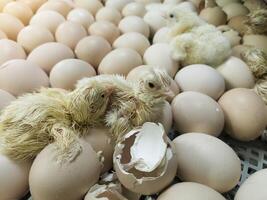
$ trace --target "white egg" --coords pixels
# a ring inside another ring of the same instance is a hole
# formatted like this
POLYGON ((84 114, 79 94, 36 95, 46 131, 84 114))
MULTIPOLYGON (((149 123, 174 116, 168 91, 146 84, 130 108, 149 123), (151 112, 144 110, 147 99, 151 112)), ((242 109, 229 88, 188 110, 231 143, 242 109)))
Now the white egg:
POLYGON ((82 25, 83 25, 83 27, 87 30, 92 23, 94 22, 94 18, 92 14, 87 11, 86 9, 80 8, 76 8, 72 10, 71 10, 68 15, 67 18, 68 21, 70 21, 78 23, 82 25))
POLYGON ((152 36, 161 28, 166 26, 167 25, 167 21, 165 17, 164 18, 165 13, 164 12, 152 11, 148 11, 144 16, 144 21, 149 25, 150 29, 150 33, 152 36))
POLYGON ((143 17, 146 12, 146 10, 144 4, 136 2, 133 2, 128 4, 123 8, 122 13, 122 14, 124 17, 129 16, 136 16, 143 17))
POLYGON ((111 7, 117 9, 120 13, 124 7, 125 6, 129 3, 133 2, 133 0, 107 0, 105 5, 107 6, 105 7, 111 7))
POLYGON ((168 27, 163 27, 159 29, 154 35, 153 40, 153 44, 158 43, 168 43, 170 42, 172 38, 170 34, 170 28, 168 27))
POLYGON ((87 10, 94 16, 95 16, 95 15, 99 9, 101 9, 103 7, 103 3, 102 5, 101 1, 97 0, 89 0, 91 1, 85 0, 74 0, 74 4, 75 3, 77 7, 79 7, 83 8, 87 10))
POLYGON ((108 21, 116 25, 119 23, 122 17, 119 11, 114 8, 110 7, 104 7, 102 8, 97 12, 96 17, 96 21, 108 21))

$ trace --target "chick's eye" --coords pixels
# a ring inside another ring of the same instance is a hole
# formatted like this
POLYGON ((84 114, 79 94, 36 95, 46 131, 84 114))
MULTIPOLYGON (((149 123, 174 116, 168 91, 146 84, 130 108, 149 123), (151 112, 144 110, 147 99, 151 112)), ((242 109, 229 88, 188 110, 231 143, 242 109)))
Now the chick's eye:
POLYGON ((155 86, 153 83, 149 82, 148 84, 150 88, 154 88, 155 86))
POLYGON ((105 96, 105 94, 102 94, 101 97, 104 98, 105 96))
POLYGON ((170 14, 169 16, 170 18, 174 18, 174 14, 170 14))

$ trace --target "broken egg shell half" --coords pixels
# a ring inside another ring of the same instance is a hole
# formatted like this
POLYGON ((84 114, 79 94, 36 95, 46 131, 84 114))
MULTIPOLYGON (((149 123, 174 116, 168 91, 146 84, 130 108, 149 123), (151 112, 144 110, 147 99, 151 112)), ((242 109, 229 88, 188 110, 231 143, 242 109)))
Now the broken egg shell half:
POLYGON ((133 192, 148 195, 159 192, 173 181, 177 168, 177 160, 172 142, 168 139, 162 126, 147 121, 140 129, 134 129, 124 136, 121 141, 116 145, 113 160, 115 170, 120 181, 126 188, 133 192))

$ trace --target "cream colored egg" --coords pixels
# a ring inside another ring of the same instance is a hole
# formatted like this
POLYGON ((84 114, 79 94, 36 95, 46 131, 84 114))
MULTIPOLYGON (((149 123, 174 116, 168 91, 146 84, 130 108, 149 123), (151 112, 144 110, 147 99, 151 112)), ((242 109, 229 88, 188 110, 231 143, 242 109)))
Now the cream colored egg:
POLYGON ((33 13, 31 9, 27 4, 20 2, 10 2, 4 7, 3 12, 14 16, 18 18, 24 25, 28 25, 28 24, 30 20, 33 15, 33 13))
POLYGON ((175 79, 182 91, 194 91, 202 93, 207 95, 211 97, 216 100, 224 93, 225 88, 225 84, 223 76, 216 70, 213 68, 207 65, 201 64, 194 64, 186 67, 182 69, 176 74, 175 79))
POLYGON ((83 78, 87 77, 91 77, 96 75, 95 69, 89 64, 87 62, 77 59, 66 59, 57 63, 53 68, 50 73, 50 82, 52 87, 56 88, 60 88, 68 90, 73 90, 77 81, 83 78))
POLYGON ((70 58, 74 58, 74 56, 73 52, 70 48, 65 45, 60 43, 50 42, 51 43, 46 43, 39 46, 32 51, 28 56, 27 60, 39 66, 46 72, 49 74, 49 73, 55 64, 62 60, 70 58))
POLYGON ((178 183, 172 186, 162 193, 158 198, 158 200, 173 200, 171 199, 180 200, 226 200, 222 195, 214 190, 213 189, 201 184, 190 182, 184 182, 182 183, 178 183))
POLYGON ((72 8, 70 5, 63 1, 58 1, 59 0, 55 1, 49 1, 45 3, 38 9, 37 13, 40 12, 50 10, 57 12, 63 16, 66 17, 72 8))
POLYGON ((240 0, 215 0, 216 4, 221 7, 223 7, 231 3, 240 3, 240 0))
POLYGON ((172 39, 170 33, 170 28, 168 27, 163 27, 159 29, 154 35, 153 40, 153 44, 158 43, 169 43, 171 40, 172 39))
POLYGON ((98 21, 94 23, 89 27, 88 31, 90 35, 96 35, 104 37, 111 45, 120 35, 120 31, 117 26, 116 27, 113 23, 106 21, 98 21))
POLYGON ((241 186, 237 192, 235 196, 234 200, 262 200, 266 198, 267 196, 267 191, 265 186, 267 185, 267 169, 263 169, 261 170, 260 170, 248 177, 248 178, 241 186))
POLYGON ((140 55, 135 51, 131 49, 127 48, 117 48, 106 55, 101 62, 98 69, 99 74, 120 74, 125 76, 134 68, 138 66, 142 65, 142 59, 140 55))
POLYGON ((267 54, 267 36, 263 35, 244 35, 243 40, 243 44, 246 45, 250 45, 255 47, 263 51, 267 54))
POLYGON ((34 13, 38 10, 40 6, 46 2, 48 0, 16 0, 22 2, 28 5, 34 13))
POLYGON ((144 21, 148 24, 150 28, 150 32, 151 36, 155 36, 153 35, 161 28, 166 26, 167 25, 167 21, 164 15, 166 14, 164 12, 152 11, 148 11, 144 16, 144 21))
POLYGON ((55 36, 57 42, 64 44, 74 50, 74 49, 79 41, 83 38, 87 36, 87 32, 84 27, 80 24, 75 22, 67 21, 66 21, 59 25, 56 31, 55 36))
POLYGON ((166 4, 174 4, 175 5, 180 3, 184 1, 182 0, 163 0, 163 3, 166 4))
POLYGON ((117 9, 120 13, 124 7, 129 3, 133 2, 133 0, 107 0, 105 5, 107 6, 105 7, 111 7, 117 9))
POLYGON ((251 46, 243 45, 237 45, 233 47, 232 50, 232 56, 237 58, 242 59, 241 54, 248 50, 250 47, 251 46))
POLYGON ((234 57, 230 57, 230 58, 217 68, 217 69, 225 79, 226 89, 228 90, 234 88, 252 88, 255 84, 254 78, 252 73, 249 69, 245 62, 244 63, 241 59, 234 57))
POLYGON ((122 14, 124 17, 129 16, 136 16, 143 17, 145 15, 146 11, 144 4, 136 2, 131 2, 133 3, 130 3, 124 6, 123 11, 122 9, 122 14))
POLYGON ((15 100, 15 97, 9 93, 4 90, 0 89, 0 111, 8 105, 14 100, 15 100))
POLYGON ((19 59, 14 59, 16 60, 11 60, 3 64, 0 68, 0 88, 10 93, 15 96, 17 96, 21 95, 25 93, 36 91, 36 90, 41 88, 42 87, 48 87, 49 85, 49 79, 45 72, 39 68, 39 66, 35 64, 25 60, 19 59))
POLYGON ((29 180, 31 194, 33 199, 47 199, 51 200, 76 199, 82 199, 89 189, 98 181, 101 169, 101 165, 99 161, 96 153, 93 149, 90 144, 83 140, 79 140, 82 149, 81 153, 77 156, 75 160, 68 162, 59 163, 57 160, 57 152, 54 144, 50 144, 40 152, 34 161, 32 167, 30 171, 29 180))
POLYGON ((220 98, 219 102, 225 114, 225 131, 231 136, 239 140, 243 141, 247 141, 254 140, 262 134, 266 127, 266 117, 267 111, 264 103, 260 97, 255 93, 251 90, 244 88, 237 88, 227 92, 220 98))
POLYGON ((164 105, 163 110, 159 118, 160 119, 158 119, 153 122, 157 123, 161 123, 163 126, 167 134, 168 133, 169 133, 172 127, 173 117, 171 105, 166 101, 164 105))
POLYGON ((1 51, 0 56, 0 65, 1 65, 7 61, 9 60, 16 59, 25 59, 26 57, 25 51, 23 49, 19 44, 11 40, 5 39, 1 39, 0 42, 0 47, 1 51))
POLYGON ((226 14, 224 12, 220 7, 213 7, 211 8, 207 8, 203 9, 200 13, 200 17, 210 24, 217 26, 221 25, 226 24, 227 18, 226 14))
POLYGON ((80 8, 76 8, 72 10, 71 10, 68 15, 67 18, 68 21, 70 21, 78 23, 82 25, 83 25, 83 27, 87 30, 92 23, 94 22, 94 18, 92 14, 87 11, 86 9, 80 8))
POLYGON ((233 30, 230 30, 223 33, 223 35, 230 41, 231 47, 232 47, 236 46, 240 44, 242 38, 239 36, 238 32, 237 32, 233 30))
POLYGON ((119 23, 122 17, 119 11, 114 8, 110 7, 104 7, 102 8, 97 12, 96 17, 96 21, 108 21, 116 25, 119 23))
POLYGON ((50 1, 63 1, 63 2, 68 4, 72 9, 76 7, 76 4, 72 1, 74 0, 47 0, 50 1))
POLYGON ((164 43, 156 43, 158 44, 154 44, 147 49, 144 54, 144 62, 149 65, 154 65, 166 70, 171 77, 174 77, 179 68, 178 62, 172 59, 171 48, 168 44, 164 43))
POLYGON ((246 30, 247 32, 247 27, 245 23, 245 22, 248 18, 248 16, 244 16, 242 15, 240 16, 236 16, 230 19, 229 23, 228 21, 228 26, 240 33, 241 35, 245 34, 246 30))
POLYGON ((12 15, 5 13, 0 13, 0 30, 1 30, 6 34, 9 39, 16 41, 18 33, 19 33, 21 29, 23 29, 24 26, 22 22, 18 19, 12 15))
POLYGON ((188 91, 177 95, 172 102, 172 108, 173 112, 175 129, 180 133, 199 132, 205 133, 214 136, 219 136, 223 129, 224 125, 224 114, 219 104, 214 100, 210 97, 201 93, 188 91))
POLYGON ((74 0, 74 4, 75 3, 77 7, 79 7, 83 8, 87 10, 94 16, 95 16, 95 15, 98 11, 100 9, 103 7, 103 3, 102 5, 101 1, 97 0, 89 0, 91 1, 85 0, 74 0))
POLYGON ((6 4, 7 5, 9 3, 15 1, 13 0, 1 0, 0 3, 0 12, 2 12, 2 11, 6 4))
POLYGON ((79 41, 75 49, 75 53, 78 58, 87 62, 92 65, 95 69, 98 69, 98 67, 103 58, 112 50, 111 46, 107 40, 102 37, 98 36, 88 36, 79 41))
POLYGON ((23 28, 19 33, 17 39, 18 44, 19 44, 24 48, 27 53, 29 53, 34 49, 39 46, 45 43, 52 42, 54 41, 54 37, 52 33, 46 28, 41 26, 34 25, 30 25, 28 26, 23 28))
POLYGON ((238 3, 232 2, 234 3, 230 3, 226 5, 222 8, 225 13, 227 14, 227 18, 228 20, 236 16, 245 15, 246 15, 250 12, 249 11, 243 4, 239 3, 238 3))
POLYGON ((222 141, 221 140, 209 135, 201 133, 189 133, 177 137, 172 141, 174 142, 178 160, 179 165, 178 166, 177 174, 179 178, 183 181, 195 182, 203 184, 212 188, 216 190, 221 193, 227 192, 233 188, 238 184, 241 173, 241 164, 240 160, 232 148, 222 141), (197 165, 195 163, 197 157, 197 165))
POLYGON ((7 39, 7 35, 1 30, 0 31, 0 39, 7 39))
POLYGON ((0 183, 0 199, 2 200, 17 199, 21 199, 28 191, 29 187, 28 178, 31 165, 31 163, 29 162, 25 162, 19 163, 12 160, 5 156, 0 154, 0 178, 1 176, 0 183))
POLYGON ((141 18, 136 16, 128 16, 121 20, 118 26, 120 30, 122 33, 133 32, 138 32, 142 34, 146 37, 149 37, 150 32, 148 24, 141 18))
POLYGON ((126 48, 130 48, 136 51, 142 56, 146 50, 150 45, 150 44, 147 38, 143 35, 139 33, 135 32, 128 32, 130 33, 126 33, 117 38, 114 42, 113 45, 114 48, 122 48, 122 47, 126 48))
POLYGON ((137 2, 145 4, 145 5, 153 3, 161 3, 161 0, 134 0, 137 2))
POLYGON ((54 11, 46 10, 48 11, 43 11, 38 13, 32 17, 30 21, 30 25, 33 25, 42 26, 48 29, 53 34, 55 33, 58 26, 65 21, 64 17, 60 14, 54 11))

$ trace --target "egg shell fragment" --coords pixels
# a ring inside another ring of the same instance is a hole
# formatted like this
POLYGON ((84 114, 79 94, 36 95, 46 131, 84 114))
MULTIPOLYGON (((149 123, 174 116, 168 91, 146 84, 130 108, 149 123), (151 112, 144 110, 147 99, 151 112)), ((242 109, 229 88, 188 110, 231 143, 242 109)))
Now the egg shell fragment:
POLYGON ((4 90, 0 89, 0 111, 8 105, 11 104, 9 103, 16 99, 14 96, 4 90))
POLYGON ((80 24, 84 26, 83 27, 87 30, 94 21, 94 19, 93 15, 86 10, 87 9, 80 8, 76 8, 72 10, 68 13, 67 20, 70 21, 75 22, 80 24))

